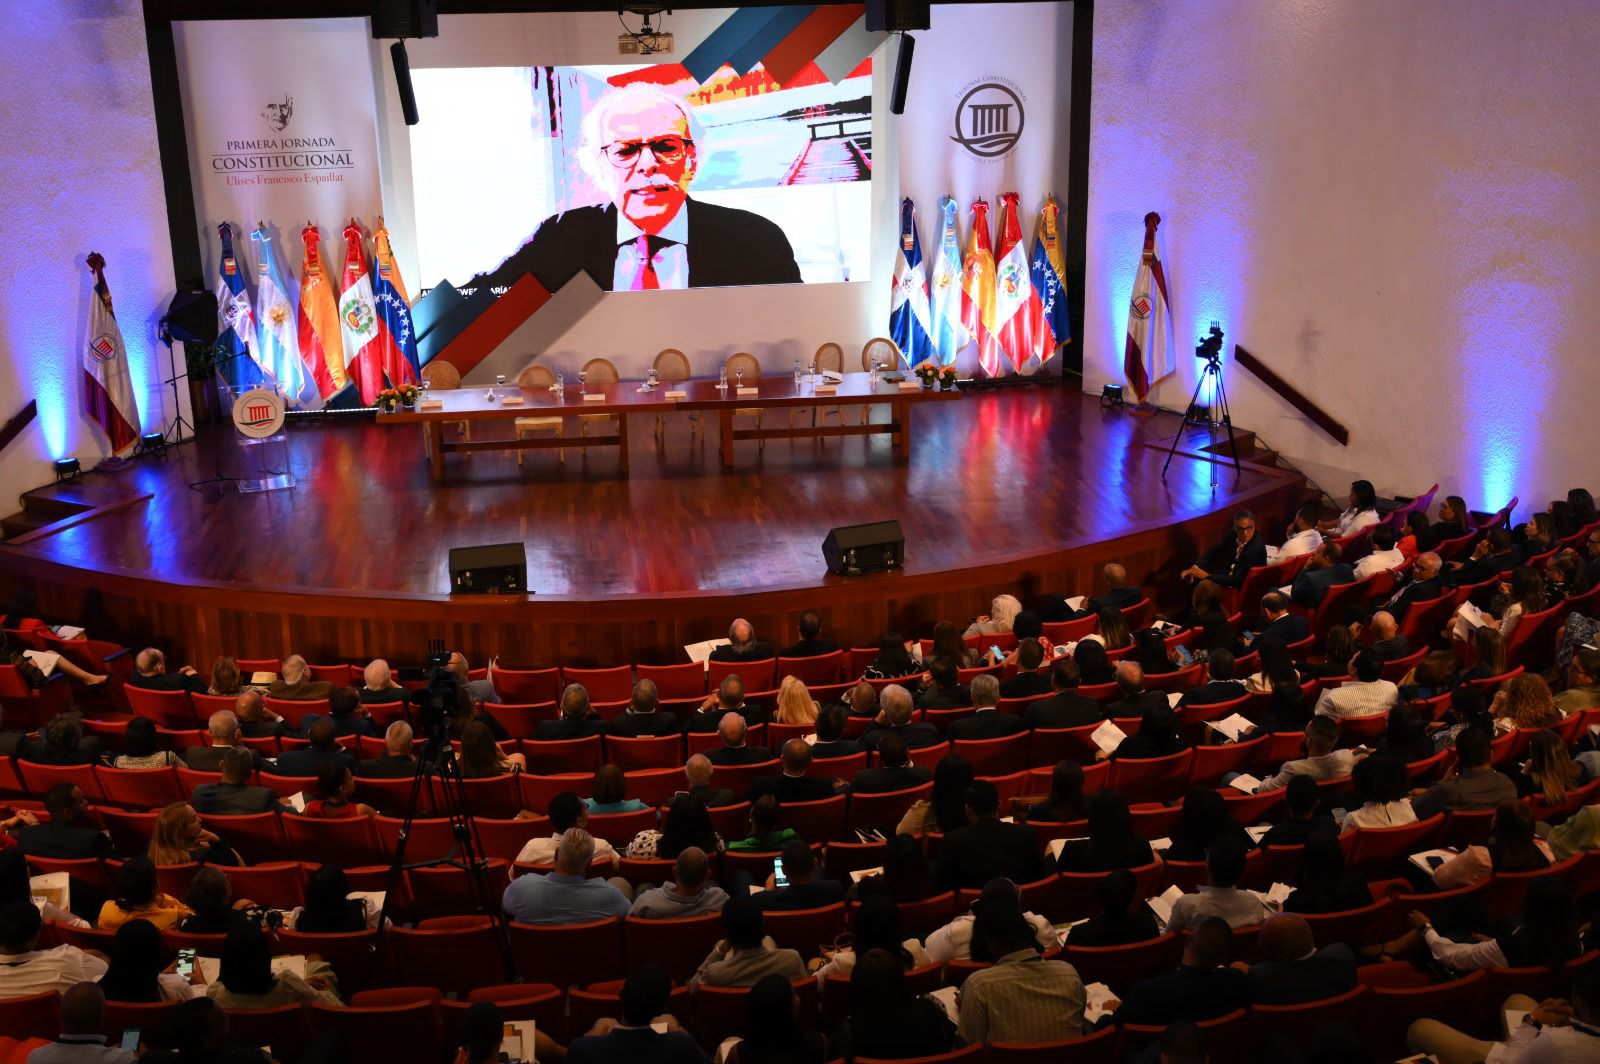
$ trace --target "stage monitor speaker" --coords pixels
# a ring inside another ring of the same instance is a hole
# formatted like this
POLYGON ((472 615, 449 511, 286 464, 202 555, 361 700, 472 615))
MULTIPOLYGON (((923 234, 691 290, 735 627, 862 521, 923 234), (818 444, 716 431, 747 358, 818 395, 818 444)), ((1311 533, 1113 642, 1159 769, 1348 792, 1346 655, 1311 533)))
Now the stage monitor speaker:
POLYGON ((867 30, 875 32, 901 32, 917 30, 926 30, 930 28, 930 2, 926 0, 868 0, 865 14, 867 30))
POLYGON ((527 573, 526 552, 523 542, 452 548, 449 553, 450 588, 451 594, 525 594, 527 590, 527 573))
POLYGON ((189 343, 214 343, 218 334, 218 306, 215 292, 203 289, 179 290, 172 299, 161 323, 162 327, 174 342, 189 343))
POLYGON ((371 14, 371 35, 374 40, 437 37, 439 33, 438 26, 438 0, 373 0, 371 14))
POLYGON ((904 556, 904 534, 898 521, 891 520, 834 528, 829 532, 822 545, 823 553, 829 572, 840 575, 860 575, 864 573, 896 570, 902 567, 904 556))

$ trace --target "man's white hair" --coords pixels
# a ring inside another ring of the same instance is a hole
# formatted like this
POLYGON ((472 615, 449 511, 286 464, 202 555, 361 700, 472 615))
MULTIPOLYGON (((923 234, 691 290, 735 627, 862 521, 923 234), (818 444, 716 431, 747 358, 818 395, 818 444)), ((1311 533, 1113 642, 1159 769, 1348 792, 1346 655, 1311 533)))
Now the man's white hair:
POLYGON ((281 674, 285 684, 296 684, 307 678, 309 670, 308 664, 303 656, 296 654, 283 659, 281 670, 281 674))
POLYGON ((610 141, 605 131, 613 114, 643 111, 665 104, 677 109, 684 116, 688 139, 694 142, 696 158, 702 157, 705 149, 705 130, 691 106, 682 98, 657 86, 645 83, 632 83, 608 92, 584 115, 580 128, 579 162, 592 181, 604 189, 609 183, 607 176, 613 165, 605 159, 601 150, 610 141))
POLYGON ((391 668, 385 659, 373 659, 364 669, 363 677, 366 687, 373 690, 381 690, 385 688, 391 679, 391 668))

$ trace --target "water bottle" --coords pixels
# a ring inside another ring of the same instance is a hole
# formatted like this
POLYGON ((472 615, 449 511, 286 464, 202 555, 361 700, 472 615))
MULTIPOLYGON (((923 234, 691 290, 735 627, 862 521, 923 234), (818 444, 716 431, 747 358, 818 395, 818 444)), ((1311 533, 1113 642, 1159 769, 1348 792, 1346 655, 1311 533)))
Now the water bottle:
POLYGON ((728 388, 728 374, 726 364, 723 364, 720 369, 718 389, 724 391, 728 388))
POLYGON ((564 397, 565 385, 564 373, 558 370, 555 376, 555 382, 554 389, 560 396, 564 397))
POLYGON ((798 359, 794 361, 793 370, 794 383, 796 392, 801 391, 802 381, 802 367, 801 363, 798 359))

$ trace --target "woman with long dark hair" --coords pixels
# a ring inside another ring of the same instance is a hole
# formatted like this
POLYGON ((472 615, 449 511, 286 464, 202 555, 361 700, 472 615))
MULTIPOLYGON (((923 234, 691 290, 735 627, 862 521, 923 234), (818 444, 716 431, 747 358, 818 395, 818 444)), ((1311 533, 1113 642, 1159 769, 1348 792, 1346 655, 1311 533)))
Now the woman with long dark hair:
POLYGON ((1135 648, 1131 656, 1141 667, 1146 676, 1167 674, 1178 670, 1179 666, 1159 629, 1153 628, 1145 628, 1134 634, 1135 648))
POLYGON ((1438 521, 1432 526, 1438 541, 1461 538, 1472 530, 1472 521, 1469 508, 1463 497, 1456 495, 1451 495, 1444 498, 1439 504, 1438 521))
POLYGON ((1183 799, 1179 822, 1172 836, 1172 844, 1165 854, 1166 859, 1181 861, 1202 861, 1206 859, 1207 851, 1215 842, 1232 837, 1248 849, 1253 843, 1249 836, 1230 813, 1220 792, 1210 787, 1195 787, 1183 799))
POLYGON ((686 794, 678 794, 673 798, 660 828, 647 829, 639 832, 627 846, 625 856, 632 859, 676 859, 683 849, 693 846, 698 847, 710 856, 725 849, 724 842, 715 831, 704 801, 686 794))
POLYGON ((1088 838, 1065 842, 1059 857, 1059 868, 1065 872, 1102 872, 1118 868, 1134 868, 1150 864, 1154 859, 1149 843, 1134 832, 1127 799, 1116 791, 1101 791, 1089 797, 1087 811, 1088 838))
POLYGON ((194 996, 192 986, 180 975, 164 972, 169 958, 162 945, 161 932, 148 920, 136 919, 123 924, 116 932, 108 949, 108 968, 98 982, 108 1001, 134 1003, 188 1000, 194 996))
POLYGON ((958 755, 947 755, 935 766, 932 797, 914 802, 896 827, 896 834, 920 835, 935 831, 946 833, 967 825, 965 797, 967 788, 976 777, 970 762, 958 755))
POLYGON ((233 1010, 267 1009, 309 1001, 336 1007, 342 1003, 335 989, 335 979, 331 968, 323 961, 309 961, 304 979, 292 971, 272 972, 272 945, 262 930, 244 924, 229 931, 222 949, 218 979, 207 987, 206 994, 223 1008, 233 1010))
POLYGON ((836 1043, 836 1052, 841 1050, 846 1059, 865 1057, 891 1059, 915 1058, 948 1052, 955 1045, 956 1029, 939 1005, 927 996, 913 995, 905 980, 905 969, 897 958, 883 950, 869 950, 858 959, 851 976, 849 1018, 836 1043))
POLYGON ((181 760, 174 751, 157 749, 158 733, 154 721, 147 717, 134 717, 128 722, 123 741, 123 751, 111 760, 114 768, 133 770, 164 768, 177 765, 181 760))
POLYGON ((115 896, 103 904, 97 923, 101 930, 114 930, 134 919, 147 920, 159 930, 174 928, 182 919, 192 915, 191 911, 174 897, 160 892, 155 865, 146 856, 128 859, 117 872, 115 878, 115 896))
POLYGON ((854 968, 857 956, 879 948, 897 959, 907 971, 931 963, 918 938, 903 936, 898 905, 881 888, 864 891, 853 918, 851 943, 849 947, 831 950, 824 946, 822 964, 817 968, 818 988, 827 977, 847 977, 854 968))
POLYGON ((922 668, 912 658, 901 635, 896 632, 887 632, 880 641, 878 653, 872 663, 868 665, 863 674, 863 679, 878 679, 899 678, 920 674, 922 668))
POLYGON ((1338 519, 1337 537, 1343 538, 1351 536, 1378 523, 1377 498, 1374 486, 1367 480, 1357 480, 1351 483, 1347 506, 1338 519))
POLYGON ((1086 814, 1083 767, 1077 762, 1070 760, 1059 761, 1052 771, 1050 792, 1044 801, 1030 806, 1026 813, 1026 820, 1052 823, 1066 823, 1084 818, 1086 814))
POLYGON ((1086 686, 1110 683, 1115 679, 1114 667, 1109 658, 1105 645, 1095 640, 1085 639, 1080 641, 1074 646, 1073 659, 1079 670, 1081 684, 1086 686))

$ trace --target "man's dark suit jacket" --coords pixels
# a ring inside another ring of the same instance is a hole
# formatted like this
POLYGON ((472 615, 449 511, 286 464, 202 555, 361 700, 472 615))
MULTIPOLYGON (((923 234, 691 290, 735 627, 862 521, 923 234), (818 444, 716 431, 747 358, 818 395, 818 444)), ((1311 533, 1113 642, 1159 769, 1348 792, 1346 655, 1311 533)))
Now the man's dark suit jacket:
POLYGON ((1398 621, 1403 621, 1406 613, 1413 604, 1438 598, 1447 592, 1442 580, 1439 576, 1426 580, 1412 581, 1391 598, 1386 608, 1398 621))
POLYGON ((1241 586, 1250 568, 1266 566, 1267 562, 1266 545, 1258 532, 1235 557, 1236 539, 1230 530, 1227 539, 1205 555, 1200 564, 1212 580, 1225 586, 1236 588, 1241 586))
POLYGON ((923 709, 953 709, 966 708, 971 705, 970 694, 965 686, 958 684, 948 688, 930 685, 919 690, 915 697, 916 705, 923 709))
POLYGON ((1142 717, 1147 710, 1158 705, 1169 704, 1165 692, 1157 690, 1145 690, 1130 698, 1124 698, 1113 701, 1105 707, 1104 716, 1110 718, 1142 717))
POLYGON ((106 833, 88 824, 75 824, 62 821, 52 821, 22 828, 16 835, 17 844, 26 856, 68 860, 95 858, 114 858, 116 854, 112 841, 106 833))
POLYGON ((416 759, 409 757, 398 757, 386 754, 376 758, 359 761, 355 774, 360 777, 382 779, 411 778, 416 772, 416 759))
POLYGON ((834 793, 830 780, 810 776, 798 777, 781 774, 776 776, 756 778, 752 783, 749 798, 753 802, 767 794, 772 794, 781 803, 817 801, 832 797, 834 793))
POLYGON ((534 739, 539 740, 572 740, 605 733, 607 729, 606 722, 597 716, 592 715, 578 719, 572 719, 564 717, 549 721, 542 721, 536 726, 534 739))
POLYGON ((764 910, 793 910, 817 908, 845 901, 846 891, 840 882, 819 875, 810 882, 758 893, 753 897, 757 907, 764 910))
POLYGON ((1287 613, 1268 624, 1259 632, 1256 643, 1270 636, 1280 639, 1286 644, 1292 644, 1303 640, 1311 634, 1309 621, 1306 617, 1292 613, 1287 613))
POLYGON ((1245 973, 1229 967, 1203 969, 1181 964, 1176 970, 1137 982, 1114 1014, 1100 1022, 1133 1023, 1161 1026, 1214 1018, 1250 1004, 1250 983, 1245 973))
POLYGON ((1291 600, 1309 608, 1314 608, 1320 604, 1330 587, 1336 584, 1346 584, 1354 581, 1353 567, 1344 561, 1318 569, 1304 569, 1297 575, 1291 586, 1291 600))
POLYGON ((721 718, 729 712, 737 712, 744 718, 747 724, 765 723, 768 718, 767 712, 760 707, 746 703, 734 709, 725 709, 719 706, 706 711, 696 711, 688 717, 685 726, 686 731, 699 733, 714 732, 718 730, 721 718))
POLYGON ((715 765, 729 766, 750 765, 771 761, 774 756, 768 748, 760 746, 750 746, 732 747, 722 746, 705 751, 706 757, 715 765))
POLYGON ((1085 613, 1098 613, 1101 608, 1110 607, 1122 611, 1142 601, 1145 596, 1141 588, 1129 586, 1109 589, 1102 594, 1086 601, 1085 613))
POLYGON ((167 691, 186 691, 204 693, 209 687, 209 683, 204 677, 176 672, 165 672, 149 676, 142 675, 135 672, 125 681, 127 685, 150 690, 167 691))
POLYGON ((1068 940, 1070 945, 1077 948, 1118 946, 1147 941, 1158 937, 1161 932, 1152 913, 1144 905, 1138 905, 1129 912, 1115 915, 1097 915, 1071 929, 1068 940))
POLYGON ((953 740, 976 740, 995 739, 1020 733, 1028 730, 1028 724, 1022 717, 992 709, 978 711, 973 715, 951 723, 946 730, 947 737, 953 740))
POLYGON ((1353 989, 1357 981, 1355 956, 1348 945, 1337 943, 1319 950, 1309 957, 1289 962, 1259 962, 1252 965, 1247 973, 1253 1003, 1274 1005, 1299 1003, 1324 999, 1353 989))
POLYGON ((1005 823, 996 817, 981 819, 947 834, 939 850, 937 876, 941 889, 964 888, 981 888, 992 878, 1005 877, 1018 884, 1030 883, 1042 878, 1046 872, 1037 837, 1033 830, 1023 825, 1005 823))
POLYGON ((626 738, 655 737, 678 734, 682 730, 675 715, 669 712, 657 710, 649 713, 636 713, 627 711, 612 719, 608 724, 606 730, 606 735, 626 738))
POLYGON ((1000 697, 1008 699, 1035 696, 1044 696, 1051 693, 1052 689, 1049 675, 1036 671, 1022 671, 1016 675, 1002 681, 999 686, 1000 697))
POLYGON ((738 800, 731 790, 723 788, 717 788, 707 785, 691 787, 688 794, 709 808, 713 808, 733 805, 738 800))
POLYGON ((659 1033, 648 1027, 640 1028, 617 1028, 604 1035, 579 1037, 568 1046, 567 1059, 573 1064, 685 1064, 709 1064, 710 1059, 691 1035, 681 1031, 659 1033))
POLYGON ((857 771, 851 783, 851 791, 861 793, 885 793, 913 788, 932 781, 932 771, 926 768, 908 765, 896 767, 881 766, 857 771))
POLYGON ((1484 582, 1509 571, 1519 565, 1520 559, 1514 548, 1502 554, 1489 554, 1475 561, 1469 559, 1460 570, 1455 571, 1453 582, 1457 586, 1484 582))
MULTIPOLYGON (((183 759, 188 767, 198 771, 219 772, 226 752, 231 747, 223 746, 194 746, 184 750, 183 759)), ((259 751, 251 750, 254 769, 259 770, 269 768, 263 755, 259 751)))
POLYGON ((890 734, 898 732, 902 737, 908 750, 941 744, 945 741, 944 737, 935 726, 921 722, 913 722, 896 726, 872 726, 861 737, 862 745, 871 750, 877 750, 883 739, 890 734))
POLYGON ((787 658, 804 658, 820 656, 833 653, 838 650, 837 644, 829 640, 823 639, 802 640, 779 651, 779 656, 787 658))
POLYGON ((1068 689, 1031 703, 1025 710, 1024 718, 1028 726, 1037 729, 1058 729, 1076 727, 1098 722, 1106 717, 1104 709, 1096 700, 1088 698, 1068 689))
POLYGON ((393 688, 375 691, 363 687, 358 690, 358 700, 363 705, 387 705, 408 701, 409 693, 405 688, 393 688))
POLYGON ((214 815, 246 815, 270 812, 281 807, 276 794, 269 787, 220 783, 205 783, 197 786, 192 794, 190 803, 198 813, 214 815))
POLYGON ((341 763, 350 768, 354 768, 354 758, 349 752, 341 748, 330 750, 321 750, 311 747, 307 747, 283 752, 277 760, 275 774, 284 776, 313 777, 319 776, 324 766, 334 761, 341 763))
POLYGON ((1394 638, 1373 642, 1369 649, 1382 658, 1386 662, 1392 662, 1405 657, 1411 653, 1411 649, 1405 637, 1397 633, 1394 638))
POLYGON ((1231 701, 1245 697, 1247 690, 1242 682, 1235 680, 1228 681, 1212 681, 1184 693, 1179 702, 1179 706, 1199 704, 1207 705, 1231 701))
POLYGON ((862 752, 864 748, 859 741, 851 739, 841 739, 830 741, 819 741, 812 746, 813 759, 833 758, 851 756, 862 752))
POLYGON ((735 663, 761 661, 776 657, 769 643, 755 640, 748 648, 742 651, 737 650, 731 645, 718 646, 709 654, 712 661, 735 663))
MULTIPOLYGON (((801 282, 802 278, 791 247, 782 229, 769 220, 751 212, 698 201, 690 196, 683 207, 688 211, 688 287, 712 287, 801 282)), ((617 207, 611 205, 581 207, 545 218, 531 240, 493 272, 472 282, 492 287, 509 286, 525 273, 531 273, 549 292, 556 292, 580 270, 585 270, 602 290, 612 291, 617 249, 617 207)))
POLYGON ((45 741, 24 737, 19 743, 15 753, 19 759, 41 765, 64 766, 93 765, 100 762, 102 755, 102 744, 98 736, 85 736, 76 749, 69 751, 53 749, 45 741))

